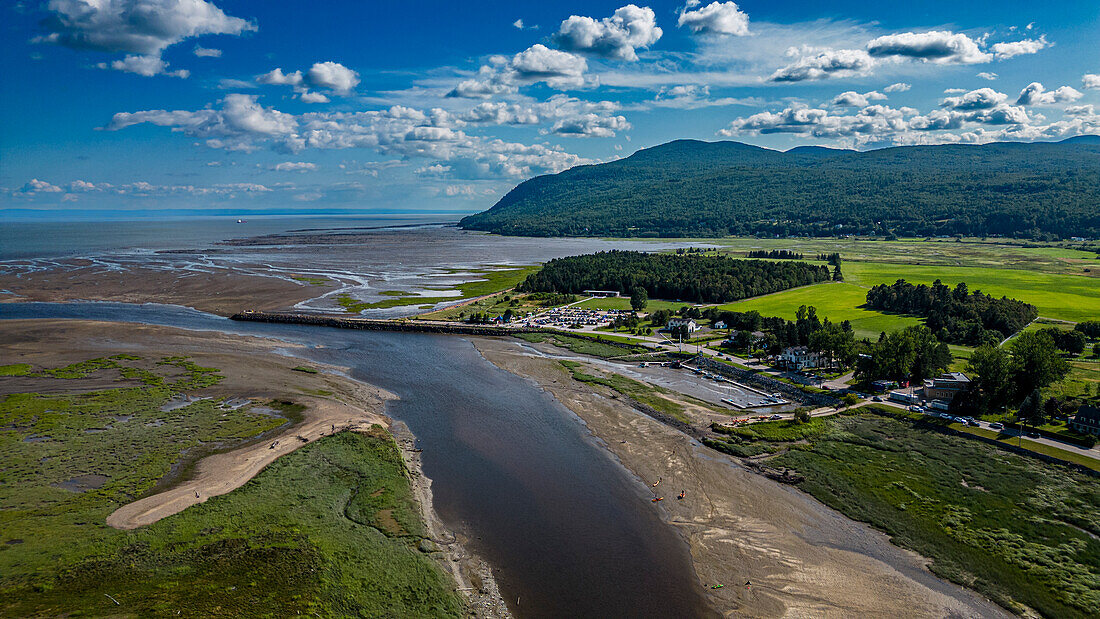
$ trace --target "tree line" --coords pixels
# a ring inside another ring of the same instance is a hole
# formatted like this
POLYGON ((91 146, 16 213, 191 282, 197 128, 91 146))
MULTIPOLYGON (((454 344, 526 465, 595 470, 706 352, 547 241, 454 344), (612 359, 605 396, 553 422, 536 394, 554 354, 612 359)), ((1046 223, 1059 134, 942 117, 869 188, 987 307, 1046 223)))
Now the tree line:
POLYGON ((530 275, 516 289, 525 292, 580 293, 587 289, 611 290, 632 295, 636 289, 644 289, 648 298, 675 299, 699 303, 724 303, 830 280, 830 273, 827 267, 798 262, 776 262, 732 259, 726 256, 657 254, 629 251, 612 250, 598 253, 551 260, 540 270, 530 275))
POLYGON ((909 314, 924 317, 925 323, 938 339, 950 343, 977 346, 997 343, 1023 328, 1038 316, 1035 306, 1008 297, 996 298, 977 291, 971 293, 962 281, 953 289, 937 279, 931 286, 923 284, 913 285, 900 278, 893 285, 879 284, 867 292, 867 307, 881 311, 909 314))
POLYGON ((747 258, 781 260, 779 259, 792 260, 803 260, 803 254, 788 250, 750 250, 747 254, 747 258))

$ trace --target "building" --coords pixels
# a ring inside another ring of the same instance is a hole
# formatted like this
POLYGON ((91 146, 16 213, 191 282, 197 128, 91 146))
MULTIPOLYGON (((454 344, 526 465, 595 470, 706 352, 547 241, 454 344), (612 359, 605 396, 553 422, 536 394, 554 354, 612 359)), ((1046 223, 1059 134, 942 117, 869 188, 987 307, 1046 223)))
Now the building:
POLYGON ((949 372, 929 381, 925 381, 924 388, 924 398, 928 400, 943 400, 950 403, 958 394, 970 388, 970 380, 965 374, 958 372, 949 372))
POLYGON ((799 346, 786 348, 778 357, 778 364, 786 369, 801 370, 806 368, 821 367, 823 361, 821 357, 818 353, 810 351, 806 346, 799 346))
POLYGON ((1079 409, 1069 424, 1071 429, 1081 434, 1100 435, 1100 408, 1089 405, 1083 405, 1079 409))
POLYGON ((595 297, 612 298, 617 297, 621 294, 617 291, 595 290, 584 290, 582 294, 589 296, 595 297))
POLYGON ((720 320, 713 323, 713 328, 718 329, 723 329, 727 328, 727 324, 723 321, 720 320))
POLYGON ((668 330, 671 331, 679 327, 685 328, 686 332, 689 334, 693 333, 699 330, 698 325, 694 319, 678 317, 674 317, 669 319, 667 326, 668 330))

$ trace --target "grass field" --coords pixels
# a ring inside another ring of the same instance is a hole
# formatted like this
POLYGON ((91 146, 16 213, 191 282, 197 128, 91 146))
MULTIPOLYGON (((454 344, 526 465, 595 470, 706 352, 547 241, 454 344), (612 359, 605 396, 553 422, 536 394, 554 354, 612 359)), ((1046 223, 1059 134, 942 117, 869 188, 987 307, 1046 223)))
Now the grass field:
MULTIPOLYGON (((103 523, 108 513, 150 491, 188 453, 196 455, 220 445, 234 445, 287 422, 287 418, 222 407, 212 399, 172 408, 173 396, 220 381, 219 373, 176 356, 154 362, 121 355, 31 373, 42 378, 129 378, 141 384, 68 395, 12 394, 0 400, 0 567, 0 616, 292 616, 300 613, 330 616, 457 616, 463 612, 447 578, 418 549, 422 528, 395 442, 380 428, 369 437, 345 433, 322 439, 276 461, 242 488, 135 531, 117 531, 103 523)), ((290 414, 294 405, 272 406, 290 414)))
POLYGON ((1024 604, 1047 617, 1093 617, 1100 611, 1100 485, 1094 477, 1012 453, 972 439, 950 436, 907 419, 871 412, 868 407, 854 414, 828 417, 817 428, 791 435, 778 423, 773 430, 760 423, 752 429, 758 436, 781 439, 777 442, 745 441, 733 443, 737 448, 782 452, 767 461, 770 466, 792 468, 805 477, 800 487, 824 503, 857 520, 868 522, 889 534, 896 543, 932 559, 931 569, 939 575, 977 590, 1018 613, 1024 604), (803 444, 785 442, 793 437, 810 441, 803 444))
POLYGON ((822 318, 827 317, 833 322, 850 321, 857 336, 875 338, 883 331, 899 330, 912 325, 920 324, 920 319, 911 316, 893 315, 860 308, 866 301, 866 289, 850 283, 831 282, 802 287, 720 306, 724 309, 741 312, 756 310, 765 316, 778 316, 792 321, 800 304, 817 308, 817 315, 822 318))
MULTIPOLYGON (((629 297, 617 297, 613 298, 594 298, 586 300, 576 305, 576 307, 587 309, 612 310, 630 310, 631 308, 629 297)), ((670 301, 655 299, 650 299, 647 304, 643 312, 652 312, 663 309, 667 309, 671 311, 676 311, 685 306, 694 305, 689 303, 670 301)))
POLYGON ((449 296, 421 296, 407 291, 395 290, 380 291, 380 295, 388 297, 380 301, 370 302, 361 301, 346 294, 337 297, 337 302, 348 312, 357 313, 370 309, 382 309, 413 305, 429 307, 438 303, 458 301, 487 295, 512 288, 521 282, 531 273, 539 269, 539 266, 527 266, 523 267, 489 267, 480 269, 454 270, 456 272, 475 274, 477 278, 457 285, 452 288, 436 289, 432 290, 457 290, 460 294, 449 296))
POLYGON ((971 292, 979 290, 987 294, 1018 299, 1035 305, 1042 317, 1078 322, 1091 319, 1100 319, 1100 277, 1054 274, 1016 269, 930 266, 920 265, 900 265, 884 263, 845 262, 843 266, 846 281, 866 287, 878 284, 891 284, 899 278, 915 284, 930 284, 938 278, 950 286, 965 281, 971 292))

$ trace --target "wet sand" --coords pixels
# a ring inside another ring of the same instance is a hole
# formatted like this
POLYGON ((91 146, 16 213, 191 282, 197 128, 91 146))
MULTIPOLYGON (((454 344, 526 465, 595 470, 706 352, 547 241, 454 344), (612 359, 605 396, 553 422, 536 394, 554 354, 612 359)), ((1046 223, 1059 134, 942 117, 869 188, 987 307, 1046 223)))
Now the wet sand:
POLYGON ((0 302, 26 301, 63 302, 80 300, 143 303, 150 302, 181 305, 224 316, 228 316, 246 309, 263 310, 290 309, 297 303, 318 297, 331 290, 332 286, 319 286, 272 277, 245 274, 238 272, 183 272, 136 267, 123 271, 103 269, 101 265, 85 259, 68 259, 59 262, 56 268, 30 272, 0 271, 0 292, 0 302))
POLYGON ((1004 610, 977 594, 939 579, 926 569, 926 559, 891 544, 884 534, 848 519, 795 488, 777 483, 742 467, 726 456, 699 445, 692 439, 626 406, 603 387, 592 387, 572 380, 557 361, 526 352, 517 340, 478 337, 474 344, 491 363, 537 383, 578 415, 615 456, 648 487, 659 478, 661 482, 654 490, 664 501, 639 503, 638 509, 654 509, 680 533, 689 546, 698 580, 714 607, 727 617, 986 617, 1009 616, 1004 610), (684 501, 675 497, 685 490, 684 501))

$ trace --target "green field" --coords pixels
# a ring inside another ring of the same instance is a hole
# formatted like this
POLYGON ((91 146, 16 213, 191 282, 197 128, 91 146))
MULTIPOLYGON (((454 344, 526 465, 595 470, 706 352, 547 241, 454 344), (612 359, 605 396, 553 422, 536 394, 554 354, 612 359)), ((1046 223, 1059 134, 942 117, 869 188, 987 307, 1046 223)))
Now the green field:
POLYGON ((889 534, 894 542, 931 559, 931 569, 940 576, 972 588, 1020 614, 1026 606, 1046 617, 1093 617, 1100 613, 1100 486, 1095 477, 1012 453, 973 439, 943 434, 922 421, 887 413, 876 413, 869 407, 854 414, 828 417, 803 432, 792 432, 780 422, 751 426, 756 437, 730 437, 730 451, 739 455, 772 452, 780 454, 765 461, 771 467, 793 469, 805 477, 799 488, 849 517, 869 523, 889 534), (800 438, 809 443, 791 443, 800 438))
MULTIPOLYGON (((631 310, 630 297, 616 297, 614 298, 595 298, 589 299, 577 304, 575 307, 586 309, 611 310, 631 310)), ((671 311, 676 311, 685 306, 694 305, 689 303, 653 299, 649 299, 643 312, 652 312, 663 309, 667 309, 671 311)))
POLYGON ((1018 299, 1035 305, 1042 317, 1078 322, 1093 319, 1100 319, 1100 277, 1052 274, 1019 269, 928 266, 879 263, 845 262, 843 266, 846 281, 868 287, 878 284, 891 284, 899 278, 915 284, 930 284, 938 278, 950 286, 964 281, 971 292, 979 290, 987 294, 1018 299))
POLYGON ((866 300, 866 289, 850 283, 830 282, 803 287, 720 306, 724 309, 741 312, 756 310, 763 316, 776 316, 794 321, 797 308, 802 305, 815 307, 820 318, 828 317, 833 322, 850 321, 857 336, 875 338, 883 331, 893 331, 921 323, 917 317, 886 314, 861 308, 866 300))
POLYGON ((449 272, 474 274, 477 278, 446 288, 429 288, 429 290, 445 291, 458 291, 459 295, 445 296, 422 296, 408 291, 396 290, 388 290, 377 293, 388 298, 379 301, 371 302, 361 301, 346 294, 339 295, 336 300, 347 312, 357 313, 370 309, 382 309, 413 305, 430 307, 438 303, 453 302, 487 295, 512 288, 524 280, 531 273, 539 269, 539 266, 527 266, 523 267, 489 267, 477 269, 450 269, 449 272))
POLYGON ((130 385, 74 394, 11 394, 0 401, 0 616, 292 616, 298 614, 333 616, 457 616, 464 612, 448 578, 417 548, 424 532, 394 440, 379 428, 369 436, 345 433, 320 440, 278 460, 242 487, 146 527, 124 532, 106 526, 104 518, 115 509, 155 490, 173 467, 210 450, 234 446, 286 422, 301 410, 290 404, 270 403, 285 416, 243 408, 232 410, 209 398, 172 408, 173 396, 217 383, 221 378, 217 369, 199 367, 179 356, 154 362, 125 354, 28 374, 64 384, 69 378, 130 379, 130 385))

